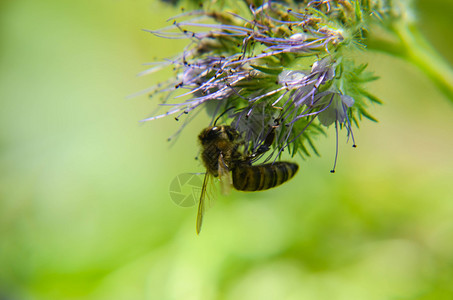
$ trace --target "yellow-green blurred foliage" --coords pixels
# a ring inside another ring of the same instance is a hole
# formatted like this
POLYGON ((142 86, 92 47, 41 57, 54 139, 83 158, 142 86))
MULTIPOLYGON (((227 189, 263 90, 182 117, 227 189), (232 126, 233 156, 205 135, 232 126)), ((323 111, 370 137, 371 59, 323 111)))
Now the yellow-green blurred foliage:
MULTIPOLYGON (((298 162, 301 167, 296 177, 282 187, 259 193, 232 192, 231 196, 219 196, 207 212, 201 236, 195 234, 195 208, 180 208, 169 199, 168 186, 176 175, 187 172, 203 172, 203 167, 194 158, 198 153, 196 138, 199 131, 208 124, 207 117, 201 117, 187 127, 173 147, 165 140, 181 125, 170 118, 140 125, 138 121, 149 116, 158 100, 141 96, 125 101, 126 96, 151 86, 170 73, 135 78, 145 67, 140 64, 176 54, 185 43, 156 38, 142 31, 166 26, 165 20, 178 11, 152 0, 45 1, 11 0, 0 2, 0 125, 0 300, 44 299, 367 299, 453 299, 453 107, 417 69, 398 59, 372 53, 361 57, 381 79, 370 85, 370 90, 384 100, 384 105, 369 109, 380 123, 365 122, 355 133, 358 149, 353 149, 341 132, 339 163, 335 175, 329 173, 335 153, 334 130, 330 128, 328 138, 319 139, 321 156, 298 162)), ((453 42, 451 38, 453 3, 448 0, 419 0, 419 24, 428 38, 449 61, 453 62, 453 42)))

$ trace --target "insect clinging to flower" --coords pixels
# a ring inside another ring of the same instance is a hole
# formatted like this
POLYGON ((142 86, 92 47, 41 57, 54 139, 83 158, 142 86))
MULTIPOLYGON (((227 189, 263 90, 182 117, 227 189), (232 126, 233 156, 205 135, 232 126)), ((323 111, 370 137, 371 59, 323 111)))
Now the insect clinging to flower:
POLYGON ((203 129, 198 137, 202 148, 201 157, 206 170, 199 202, 196 228, 198 233, 200 232, 205 208, 206 188, 211 177, 219 178, 223 191, 229 190, 232 185, 236 190, 245 191, 257 191, 266 190, 282 184, 292 178, 300 168, 296 163, 286 162, 265 163, 253 165, 252 163, 268 150, 274 139, 275 132, 273 128, 270 131, 263 144, 254 152, 246 155, 240 150, 243 145, 242 137, 233 127, 226 125, 213 126, 203 129))

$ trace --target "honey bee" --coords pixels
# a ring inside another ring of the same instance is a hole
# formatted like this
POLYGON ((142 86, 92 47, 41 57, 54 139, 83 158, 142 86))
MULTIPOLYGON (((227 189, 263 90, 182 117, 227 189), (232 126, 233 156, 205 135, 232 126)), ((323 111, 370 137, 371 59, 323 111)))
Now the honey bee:
POLYGON ((207 127, 200 133, 198 137, 202 147, 201 157, 206 170, 200 197, 196 226, 197 234, 200 234, 205 206, 206 189, 210 178, 217 177, 220 179, 221 187, 224 192, 229 190, 232 185, 236 190, 245 191, 259 191, 269 189, 278 186, 292 178, 297 172, 299 167, 297 164, 289 162, 280 162, 252 165, 252 161, 267 151, 268 151, 274 139, 275 135, 274 129, 267 135, 262 145, 253 153, 246 156, 240 148, 244 145, 241 135, 233 127, 226 125, 207 127))

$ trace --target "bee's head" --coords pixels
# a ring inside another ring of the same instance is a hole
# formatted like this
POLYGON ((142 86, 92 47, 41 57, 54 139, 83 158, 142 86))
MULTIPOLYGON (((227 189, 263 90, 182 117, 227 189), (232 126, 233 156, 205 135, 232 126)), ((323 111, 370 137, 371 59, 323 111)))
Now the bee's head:
POLYGON ((232 142, 236 140, 239 136, 238 132, 234 129, 232 127, 225 125, 221 125, 223 126, 215 126, 206 128, 200 133, 199 138, 200 142, 203 144, 210 143, 218 141, 227 141, 232 142))

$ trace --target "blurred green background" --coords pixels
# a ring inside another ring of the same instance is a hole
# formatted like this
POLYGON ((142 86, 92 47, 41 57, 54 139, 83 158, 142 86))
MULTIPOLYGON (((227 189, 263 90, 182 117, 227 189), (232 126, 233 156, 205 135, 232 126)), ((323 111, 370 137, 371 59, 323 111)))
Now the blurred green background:
MULTIPOLYGON (((125 97, 164 79, 165 74, 136 77, 145 67, 140 64, 176 54, 185 43, 156 38, 140 30, 164 27, 166 19, 179 11, 152 0, 45 1, 13 0, 0 2, 0 94, 2 106, 0 113, 0 300, 42 299, 424 299, 453 299, 453 107, 420 71, 400 60, 379 53, 360 57, 382 78, 371 85, 369 90, 385 101, 384 105, 369 109, 380 123, 365 122, 355 133, 358 148, 354 150, 341 133, 340 156, 336 174, 329 174, 335 151, 334 130, 329 128, 330 137, 318 140, 321 156, 299 162, 302 168, 294 179, 280 188, 264 192, 247 194, 233 191, 229 197, 219 196, 206 215, 202 235, 195 235, 196 207, 182 208, 171 202, 168 191, 171 180, 180 173, 205 171, 194 157, 199 153, 195 135, 208 124, 207 116, 201 117, 187 127, 173 147, 165 141, 180 125, 171 118, 140 124, 155 108, 156 100, 141 96, 125 101, 125 97)), ((449 62, 453 64, 453 40, 451 36, 453 4, 450 0, 421 0, 417 2, 421 30, 449 62)))

